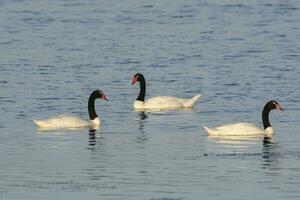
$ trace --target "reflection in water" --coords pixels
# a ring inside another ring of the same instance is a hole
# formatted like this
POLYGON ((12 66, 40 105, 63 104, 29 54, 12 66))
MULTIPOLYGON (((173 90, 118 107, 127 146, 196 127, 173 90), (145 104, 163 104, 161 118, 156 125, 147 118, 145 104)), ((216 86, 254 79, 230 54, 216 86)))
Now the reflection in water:
POLYGON ((149 117, 144 113, 146 112, 143 111, 138 113, 140 114, 139 115, 141 120, 144 120, 149 117))
POLYGON ((208 136, 207 138, 211 141, 215 143, 221 144, 227 147, 242 149, 246 148, 253 144, 257 144, 257 142, 262 140, 262 136, 256 135, 248 136, 208 136))
POLYGON ((146 135, 145 134, 144 128, 145 126, 145 122, 148 117, 144 111, 139 111, 141 112, 138 112, 139 119, 138 122, 139 124, 138 129, 139 129, 141 134, 139 134, 137 138, 139 142, 140 141, 141 142, 142 141, 146 141, 147 139, 146 135))
POLYGON ((268 169, 268 174, 278 174, 279 169, 280 171, 279 162, 280 154, 278 151, 279 147, 280 147, 278 143, 273 143, 270 137, 265 137, 263 141, 262 157, 263 161, 262 166, 263 169, 268 169))
POLYGON ((96 142, 96 129, 90 129, 89 132, 89 146, 95 146, 96 142))
POLYGON ((270 144, 272 140, 272 137, 267 135, 265 137, 264 135, 263 144, 265 145, 270 144))
POLYGON ((144 132, 145 120, 145 119, 149 118, 148 117, 144 111, 142 111, 138 113, 139 117, 139 129, 143 132, 144 132))
POLYGON ((88 127, 75 127, 59 128, 42 128, 38 127, 37 129, 37 133, 50 132, 66 131, 76 131, 85 129, 90 128, 90 130, 95 130, 95 131, 99 129, 99 127, 97 126, 92 126, 88 127))

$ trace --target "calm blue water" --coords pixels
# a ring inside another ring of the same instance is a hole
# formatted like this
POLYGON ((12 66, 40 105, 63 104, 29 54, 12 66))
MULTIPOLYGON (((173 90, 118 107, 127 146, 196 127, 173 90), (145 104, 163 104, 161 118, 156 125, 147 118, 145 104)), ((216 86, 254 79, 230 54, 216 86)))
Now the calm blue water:
POLYGON ((0 129, 0 199, 105 199, 166 200, 214 199, 300 199, 300 110, 299 106, 300 66, 300 2, 296 0, 242 1, 234 0, 216 1, 179 0, 153 1, 60 1, 9 0, 0 2, 0 108, 1 112, 0 129), (202 125, 213 126, 239 121, 251 122, 261 126, 261 109, 269 99, 279 100, 286 112, 272 111, 270 119, 276 133, 271 143, 264 144, 261 138, 255 139, 246 138, 220 139, 207 138, 202 125), (87 129, 64 131, 39 132, 31 120, 69 113, 88 119, 87 100, 91 90, 102 89, 109 98, 109 102, 97 101, 96 109, 102 121, 102 127, 93 136, 87 129), (138 86, 130 86, 131 78, 138 71, 146 76, 148 97, 165 94, 188 98, 200 92, 204 96, 193 110, 140 113, 133 111, 132 104, 138 93, 138 86))

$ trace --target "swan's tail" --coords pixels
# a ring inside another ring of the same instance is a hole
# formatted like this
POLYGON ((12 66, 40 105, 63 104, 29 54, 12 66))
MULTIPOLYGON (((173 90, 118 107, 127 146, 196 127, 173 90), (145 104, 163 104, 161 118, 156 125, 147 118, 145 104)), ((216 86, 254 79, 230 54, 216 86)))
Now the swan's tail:
POLYGON ((199 94, 195 96, 188 101, 185 106, 188 108, 189 108, 193 107, 196 102, 198 101, 201 96, 200 94, 199 94))
POLYGON ((207 128, 209 127, 204 126, 203 127, 207 133, 207 135, 210 135, 211 129, 207 128))
POLYGON ((40 120, 33 120, 34 123, 39 127, 46 127, 46 126, 45 122, 44 122, 40 120))

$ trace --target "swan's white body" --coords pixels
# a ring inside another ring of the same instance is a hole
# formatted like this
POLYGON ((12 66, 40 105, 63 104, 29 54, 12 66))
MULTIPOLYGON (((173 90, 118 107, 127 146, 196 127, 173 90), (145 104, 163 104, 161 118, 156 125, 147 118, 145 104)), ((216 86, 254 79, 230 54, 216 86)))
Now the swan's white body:
POLYGON ((149 99, 144 102, 143 101, 135 100, 133 107, 136 109, 164 109, 183 108, 191 108, 198 100, 201 96, 202 95, 197 95, 192 98, 188 99, 172 97, 168 96, 160 96, 154 97, 149 99))
POLYGON ((99 127, 100 125, 100 120, 98 117, 92 120, 87 121, 75 116, 62 115, 58 115, 60 116, 53 117, 43 120, 33 120, 33 121, 39 128, 52 129, 59 129, 72 128, 91 127, 99 127))
POLYGON ((233 124, 229 124, 213 128, 203 127, 206 131, 209 136, 236 136, 263 135, 272 135, 273 133, 273 131, 272 127, 267 127, 269 128, 263 129, 258 127, 253 124, 249 123, 237 123, 233 124))
POLYGON ((204 126, 204 128, 209 136, 224 136, 222 137, 231 136, 249 136, 262 135, 268 138, 271 138, 274 131, 273 130, 269 121, 269 115, 270 111, 275 109, 283 111, 283 110, 282 106, 276 101, 272 100, 268 102, 267 102, 264 107, 262 113, 262 117, 263 125, 264 129, 258 127, 253 124, 249 123, 241 123, 229 124, 213 128, 208 128, 204 126))

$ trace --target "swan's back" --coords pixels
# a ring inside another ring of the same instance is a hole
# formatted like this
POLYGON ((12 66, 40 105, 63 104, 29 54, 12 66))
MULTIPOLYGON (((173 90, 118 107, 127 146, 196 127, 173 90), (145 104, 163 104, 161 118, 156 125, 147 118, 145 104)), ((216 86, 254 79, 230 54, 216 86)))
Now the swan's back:
POLYGON ((229 135, 227 136, 234 135, 240 135, 238 136, 247 135, 258 135, 265 134, 266 132, 265 130, 258 127, 253 124, 249 123, 237 123, 233 124, 229 124, 221 126, 214 128, 210 128, 204 127, 208 135, 217 135, 224 136, 229 135))
POLYGON ((41 128, 58 129, 62 128, 66 128, 87 127, 91 125, 91 123, 87 121, 81 119, 75 116, 62 115, 58 115, 60 116, 53 117, 43 120, 33 120, 36 125, 41 128))
POLYGON ((161 96, 153 97, 147 100, 143 103, 135 103, 134 106, 136 108, 150 108, 148 109, 155 108, 159 109, 170 108, 189 108, 193 106, 197 101, 200 97, 202 95, 197 95, 192 98, 188 99, 174 97, 168 96, 161 96))
POLYGON ((144 104, 146 108, 180 108, 185 106, 179 101, 179 98, 167 96, 158 96, 156 97, 151 98, 147 100, 146 100, 144 104))

